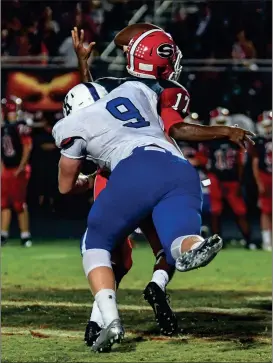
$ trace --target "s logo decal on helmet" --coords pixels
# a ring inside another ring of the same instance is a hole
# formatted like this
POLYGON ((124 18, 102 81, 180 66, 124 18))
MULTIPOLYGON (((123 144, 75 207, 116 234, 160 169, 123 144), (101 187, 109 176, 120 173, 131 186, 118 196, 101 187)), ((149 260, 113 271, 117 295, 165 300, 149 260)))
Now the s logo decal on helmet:
POLYGON ((164 43, 166 44, 161 44, 157 49, 157 54, 162 58, 171 58, 174 54, 174 48, 172 44, 170 44, 164 43))

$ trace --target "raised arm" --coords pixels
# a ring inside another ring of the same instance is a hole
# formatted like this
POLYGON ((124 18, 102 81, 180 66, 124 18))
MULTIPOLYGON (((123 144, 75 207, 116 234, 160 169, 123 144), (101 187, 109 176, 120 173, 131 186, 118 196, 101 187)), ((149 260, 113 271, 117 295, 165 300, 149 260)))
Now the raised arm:
POLYGON ((81 78, 81 82, 92 82, 93 80, 91 73, 89 69, 88 61, 92 53, 94 46, 96 44, 95 42, 91 42, 86 49, 83 44, 84 38, 84 31, 82 28, 80 32, 80 38, 79 35, 78 29, 79 28, 75 27, 74 28, 71 32, 74 49, 78 59, 78 66, 81 78))

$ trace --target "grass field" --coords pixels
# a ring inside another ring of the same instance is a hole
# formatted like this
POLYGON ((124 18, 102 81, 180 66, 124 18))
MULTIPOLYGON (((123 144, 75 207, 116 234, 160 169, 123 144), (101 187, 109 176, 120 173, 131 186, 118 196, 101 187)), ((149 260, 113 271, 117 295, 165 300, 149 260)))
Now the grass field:
POLYGON ((126 338, 122 344, 114 347, 111 354, 94 354, 84 345, 83 336, 86 322, 89 316, 92 299, 82 269, 78 243, 74 241, 60 241, 37 243, 32 249, 22 249, 17 241, 13 241, 2 250, 2 362, 168 362, 271 362, 271 254, 261 251, 247 251, 239 249, 224 250, 208 267, 187 273, 177 273, 169 287, 172 305, 177 313, 182 330, 180 336, 169 338, 160 336, 154 322, 152 311, 142 298, 142 291, 151 276, 153 257, 148 247, 144 245, 134 249, 134 267, 124 280, 118 295, 119 305, 126 332, 126 338))

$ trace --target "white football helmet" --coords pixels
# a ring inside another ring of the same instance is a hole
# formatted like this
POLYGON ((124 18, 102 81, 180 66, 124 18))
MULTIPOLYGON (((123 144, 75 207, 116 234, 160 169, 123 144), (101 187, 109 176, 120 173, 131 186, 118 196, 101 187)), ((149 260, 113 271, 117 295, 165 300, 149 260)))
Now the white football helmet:
POLYGON ((81 83, 77 85, 70 90, 65 97, 63 104, 63 113, 65 117, 72 113, 74 113, 83 108, 91 105, 108 94, 105 88, 99 84, 94 82, 89 82, 85 83, 81 83))
POLYGON ((251 118, 243 114, 233 114, 232 116, 231 114, 232 124, 233 125, 237 124, 239 128, 240 127, 244 129, 248 130, 252 132, 255 132, 255 125, 251 118))
POLYGON ((217 107, 217 108, 211 111, 210 114, 210 126, 216 126, 214 125, 223 126, 230 126, 232 125, 232 121, 228 109, 221 107, 217 107))
POLYGON ((265 111, 260 115, 258 116, 257 129, 259 135, 266 138, 271 138, 272 136, 272 111, 265 111))

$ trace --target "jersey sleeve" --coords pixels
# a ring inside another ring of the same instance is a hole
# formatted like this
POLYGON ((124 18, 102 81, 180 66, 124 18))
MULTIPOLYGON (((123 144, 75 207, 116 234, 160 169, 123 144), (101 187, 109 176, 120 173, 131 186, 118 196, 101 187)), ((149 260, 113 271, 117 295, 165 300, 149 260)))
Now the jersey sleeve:
POLYGON ((61 146, 61 154, 69 158, 74 159, 84 159, 86 156, 86 141, 80 138, 67 138, 62 141, 61 146))
POLYGON ((85 110, 83 109, 77 112, 76 115, 72 114, 58 121, 54 126, 52 131, 52 135, 55 141, 56 146, 61 149, 69 147, 67 146, 72 146, 73 142, 77 139, 83 139, 87 145, 89 136, 86 127, 86 121, 85 110))
POLYGON ((182 115, 188 113, 190 98, 188 91, 181 85, 177 86, 173 83, 172 87, 165 88, 160 95, 159 102, 159 107, 160 105, 159 111, 164 123, 165 130, 168 132, 171 127, 175 124, 182 122, 184 120, 182 115))

